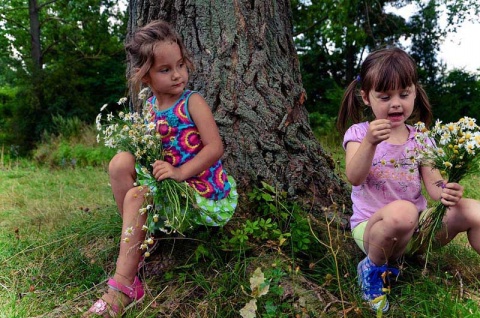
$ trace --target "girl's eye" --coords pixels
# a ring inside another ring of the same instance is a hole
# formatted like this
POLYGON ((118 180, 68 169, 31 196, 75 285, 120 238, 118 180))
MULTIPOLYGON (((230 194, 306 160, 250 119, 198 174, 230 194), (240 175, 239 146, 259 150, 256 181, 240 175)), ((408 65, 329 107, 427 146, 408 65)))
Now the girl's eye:
POLYGON ((381 100, 385 101, 389 99, 389 96, 387 95, 383 95, 379 97, 381 100))
POLYGON ((168 72, 168 69, 166 68, 158 70, 162 73, 164 73, 168 72))

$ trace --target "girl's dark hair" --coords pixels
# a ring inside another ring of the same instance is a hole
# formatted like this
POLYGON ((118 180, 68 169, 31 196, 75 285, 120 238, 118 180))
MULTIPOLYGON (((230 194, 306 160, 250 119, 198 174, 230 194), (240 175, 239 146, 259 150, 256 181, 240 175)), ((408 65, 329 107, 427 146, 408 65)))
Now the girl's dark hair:
POLYGON ((349 125, 361 122, 365 120, 364 110, 365 106, 358 91, 363 90, 367 96, 371 90, 382 92, 391 90, 402 89, 415 84, 416 90, 416 96, 414 110, 409 120, 413 122, 420 121, 424 122, 427 127, 431 124, 432 116, 431 106, 426 93, 419 83, 416 63, 411 56, 401 49, 395 47, 377 50, 369 54, 362 64, 360 74, 347 88, 344 95, 339 112, 337 122, 337 127, 342 134, 345 132, 349 125), (359 83, 360 88, 356 89, 359 83))
POLYGON ((127 54, 127 58, 130 65, 129 83, 133 93, 137 95, 142 84, 142 80, 154 63, 154 51, 157 43, 166 41, 170 41, 179 45, 182 56, 187 67, 190 71, 194 70, 194 65, 180 36, 170 24, 161 20, 157 20, 151 22, 140 28, 135 32, 128 42, 125 47, 127 54))

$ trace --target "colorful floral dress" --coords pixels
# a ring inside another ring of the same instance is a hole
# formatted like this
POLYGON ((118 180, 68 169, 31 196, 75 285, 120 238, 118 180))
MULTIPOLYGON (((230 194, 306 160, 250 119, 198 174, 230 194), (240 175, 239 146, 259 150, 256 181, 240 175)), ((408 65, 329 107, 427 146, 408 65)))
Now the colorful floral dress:
MULTIPOLYGON (((189 97, 196 92, 186 90, 175 104, 166 110, 158 110, 155 105, 156 100, 154 96, 148 99, 145 106, 150 112, 150 121, 156 124, 156 129, 162 140, 164 160, 176 167, 182 165, 195 157, 204 147, 198 130, 190 116, 188 109, 189 97)), ((238 194, 236 190, 236 184, 233 177, 227 176, 220 159, 209 168, 197 175, 184 181, 195 190, 196 201, 187 215, 193 223, 211 226, 223 226, 229 221, 235 210, 238 199, 238 194)), ((138 178, 152 178, 147 176, 137 167, 138 178)), ((167 201, 163 203, 168 205, 167 201)))

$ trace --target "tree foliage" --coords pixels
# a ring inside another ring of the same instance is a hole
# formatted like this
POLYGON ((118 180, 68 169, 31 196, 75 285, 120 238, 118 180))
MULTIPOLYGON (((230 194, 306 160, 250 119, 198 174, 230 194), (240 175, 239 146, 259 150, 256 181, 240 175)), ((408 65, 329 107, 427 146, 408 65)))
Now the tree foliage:
POLYGON ((458 25, 464 20, 478 17, 480 3, 473 0, 454 1, 450 0, 437 1, 413 0, 351 0, 339 2, 332 0, 292 0, 295 41, 299 55, 303 80, 308 98, 306 105, 308 110, 332 117, 336 116, 343 90, 358 74, 361 62, 369 51, 383 46, 394 45, 402 47, 410 52, 419 65, 422 82, 432 92, 438 93, 443 86, 439 81, 440 76, 445 73, 446 66, 436 60, 441 43, 448 32, 455 32, 458 25), (412 12, 411 17, 404 17, 399 10, 408 6, 412 12), (447 26, 440 25, 440 14, 447 16, 447 26))
POLYGON ((473 74, 463 70, 454 70, 439 77, 437 85, 429 87, 428 91, 433 108, 435 117, 445 122, 453 122, 464 116, 474 117, 479 121, 480 107, 480 79, 478 74, 473 74))
MULTIPOLYGON (((99 105, 115 101, 125 94, 125 58, 123 44, 126 33, 126 0, 121 7, 115 0, 3 0, 0 12, 0 117, 0 143, 19 145, 25 150, 29 150, 45 131, 52 131, 51 116, 77 117, 89 123, 95 116, 99 105), (36 37, 38 41, 38 52, 34 48, 36 37)), ((461 86, 479 78, 461 70, 451 75, 446 70, 447 65, 438 62, 437 55, 441 43, 448 32, 456 32, 458 25, 465 20, 479 19, 480 2, 473 0, 379 0, 349 0, 340 2, 333 0, 292 0, 293 34, 300 62, 303 86, 307 93, 306 107, 309 112, 318 112, 325 118, 336 116, 344 87, 357 76, 359 66, 368 51, 384 45, 403 45, 419 63, 422 81, 434 103, 434 112, 438 117, 454 114, 451 110, 452 104, 457 105, 464 93, 460 94, 461 86), (398 13, 407 6, 412 9, 412 15, 407 18, 398 13), (440 15, 446 16, 446 24, 440 25, 440 15), (458 86, 458 90, 452 91, 453 85, 458 86)), ((475 102, 470 100, 471 110, 476 109, 475 102)), ((477 114, 464 109, 460 113, 477 114)))
POLYGON ((419 67, 419 75, 424 85, 436 85, 436 80, 439 69, 439 67, 444 67, 439 64, 436 55, 439 50, 442 38, 446 36, 445 30, 441 30, 439 23, 439 12, 434 0, 431 0, 425 3, 421 3, 419 12, 411 17, 408 26, 411 31, 411 45, 410 52, 413 58, 416 60, 419 67))
POLYGON ((0 123, 2 130, 14 132, 0 142, 15 143, 27 151, 41 137, 43 132, 51 130, 51 119, 53 115, 68 117, 77 117, 85 121, 92 121, 99 107, 104 103, 116 100, 124 94, 125 86, 125 59, 123 43, 126 32, 126 14, 114 0, 88 0, 74 1, 60 0, 46 1, 5 0, 0 15, 0 43, 5 49, 0 56, 2 75, 0 82, 1 87, 15 87, 17 93, 0 101, 0 116, 5 119, 0 123), (32 20, 39 20, 37 31, 32 20), (37 44, 38 54, 34 53, 37 44))
POLYGON ((311 111, 318 111, 332 116, 336 115, 341 96, 341 92, 347 83, 355 78, 362 58, 366 52, 382 45, 391 44, 399 44, 401 37, 406 35, 408 30, 405 19, 396 14, 386 12, 384 8, 388 4, 396 4, 396 1, 349 0, 341 3, 333 0, 313 0, 309 2, 301 0, 294 0, 292 3, 296 41, 306 90, 308 95, 307 108, 311 111))

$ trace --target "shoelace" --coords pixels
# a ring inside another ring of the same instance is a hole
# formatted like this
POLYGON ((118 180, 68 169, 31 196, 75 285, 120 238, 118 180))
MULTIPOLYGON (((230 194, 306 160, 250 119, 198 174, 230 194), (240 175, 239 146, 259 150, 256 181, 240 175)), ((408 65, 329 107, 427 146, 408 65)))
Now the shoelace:
POLYGON ((383 283, 383 284, 387 286, 387 288, 382 288, 382 291, 386 293, 390 293, 390 288, 391 288, 389 280, 389 276, 392 275, 396 277, 398 276, 400 272, 397 268, 393 267, 389 267, 385 264, 386 265, 381 266, 386 268, 384 272, 381 275, 383 283))
POLYGON ((375 266, 371 267, 369 271, 368 276, 370 282, 379 282, 381 281, 374 278, 381 277, 382 286, 371 286, 367 292, 372 296, 377 296, 379 291, 386 293, 390 293, 390 285, 388 282, 388 277, 391 275, 398 276, 399 272, 398 268, 390 267, 386 264, 380 266, 375 266), (384 284, 388 286, 387 288, 384 288, 384 284))

